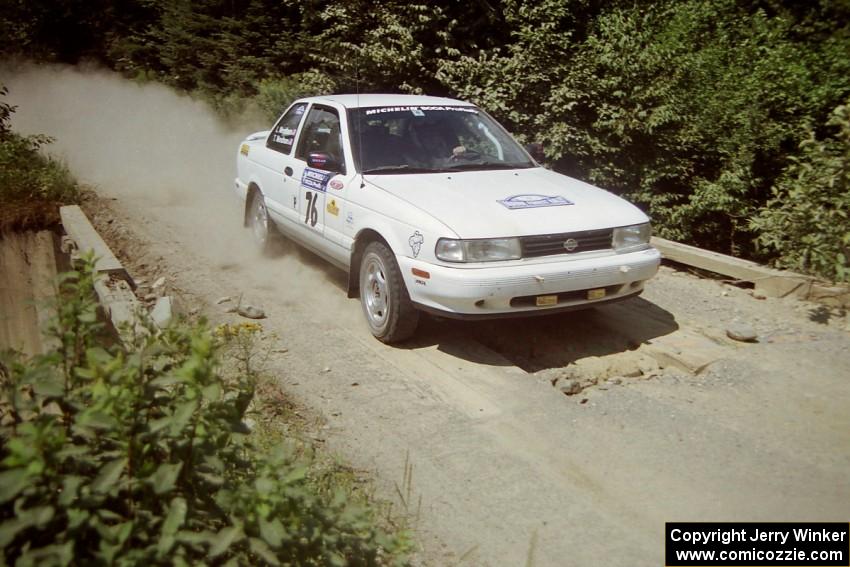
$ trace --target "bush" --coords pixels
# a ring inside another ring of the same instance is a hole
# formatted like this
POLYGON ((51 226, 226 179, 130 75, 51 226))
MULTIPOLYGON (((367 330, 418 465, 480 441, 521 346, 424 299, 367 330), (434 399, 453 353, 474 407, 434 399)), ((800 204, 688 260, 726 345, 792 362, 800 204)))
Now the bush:
MULTIPOLYGON (((14 201, 37 200, 65 203, 73 202, 77 199, 79 190, 78 185, 65 164, 41 153, 41 148, 53 140, 44 135, 22 136, 11 130, 10 120, 15 108, 4 101, 0 100, 0 200, 5 202, 14 201)), ((8 90, 0 83, 0 96, 5 96, 8 90)))
MULTIPOLYGON (((734 255, 769 261, 783 247, 760 235, 762 213, 787 167, 810 159, 801 154, 808 124, 823 125, 832 110, 850 95, 850 4, 845 1, 732 0, 702 1, 507 0, 503 2, 415 2, 350 0, 325 2, 166 2, 161 0, 131 1, 119 10, 101 10, 93 20, 89 4, 74 2, 58 13, 48 1, 18 2, 0 21, 9 41, 0 40, 0 51, 73 62, 88 54, 133 77, 154 79, 207 100, 221 113, 245 121, 241 112, 256 102, 270 121, 296 96, 334 91, 427 93, 468 99, 491 112, 523 141, 543 141, 551 167, 627 197, 650 213, 658 235, 734 255)), ((832 274, 819 259, 796 259, 793 254, 778 262, 832 274)), ((825 131, 815 131, 815 139, 824 139, 825 131)))
POLYGON ((97 340, 100 330, 93 298, 93 264, 90 258, 83 269, 62 275, 58 316, 50 332, 59 344, 53 352, 28 360, 7 353, 0 363, 2 385, 0 439, 0 565, 202 565, 206 564, 373 565, 400 563, 406 540, 378 529, 367 509, 352 502, 343 491, 327 496, 312 485, 310 462, 289 442, 263 452, 242 421, 253 395, 257 375, 241 357, 234 366, 244 370, 234 375, 223 375, 219 354, 227 342, 235 340, 242 346, 255 329, 242 326, 214 334, 202 323, 195 326, 177 325, 159 335, 141 333, 127 350, 100 347, 97 340))
POLYGON ((317 71, 309 71, 280 78, 264 79, 257 86, 258 93, 253 99, 265 117, 272 121, 276 120, 292 102, 299 98, 333 93, 336 89, 335 83, 329 76, 317 71))
POLYGON ((778 256, 776 265, 841 281, 850 281, 850 98, 846 103, 837 107, 833 112, 826 126, 835 130, 834 135, 819 141, 812 127, 807 129, 807 137, 800 145, 800 156, 792 159, 792 164, 783 171, 772 191, 773 197, 752 221, 752 228, 759 233, 758 242, 765 250, 778 256))
POLYGON ((482 104, 513 130, 544 143, 553 167, 630 198, 649 212, 659 235, 727 253, 748 256, 756 251, 750 221, 771 197, 770 189, 795 152, 807 122, 820 123, 850 92, 850 44, 845 7, 829 2, 794 5, 782 2, 737 2, 733 0, 637 3, 614 2, 594 12, 594 2, 565 3, 548 0, 536 3, 514 2, 513 36, 507 45, 442 61, 438 76, 452 91, 482 104), (589 11, 585 27, 574 17, 584 5, 589 11))
POLYGON ((79 188, 76 181, 64 163, 41 153, 42 146, 50 142, 50 138, 41 135, 31 136, 22 136, 11 132, 4 140, 0 141, 0 199, 7 201, 41 200, 62 203, 71 203, 78 199, 79 188))
MULTIPOLYGON (((10 124, 11 116, 15 109, 12 105, 5 101, 0 101, 0 141, 5 140, 9 135, 11 131, 11 126, 10 124)), ((8 93, 8 89, 0 82, 0 96, 6 96, 8 93)))

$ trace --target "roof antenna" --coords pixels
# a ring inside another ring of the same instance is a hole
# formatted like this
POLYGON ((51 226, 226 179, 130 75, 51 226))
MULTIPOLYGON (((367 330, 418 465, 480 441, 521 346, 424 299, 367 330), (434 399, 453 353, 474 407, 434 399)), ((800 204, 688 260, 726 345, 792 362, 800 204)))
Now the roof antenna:
POLYGON ((361 189, 365 187, 365 177, 363 173, 364 168, 363 157, 362 129, 362 114, 359 102, 359 55, 358 53, 357 65, 355 71, 355 81, 357 116, 356 122, 358 137, 358 159, 361 176, 361 182, 360 187, 361 189))

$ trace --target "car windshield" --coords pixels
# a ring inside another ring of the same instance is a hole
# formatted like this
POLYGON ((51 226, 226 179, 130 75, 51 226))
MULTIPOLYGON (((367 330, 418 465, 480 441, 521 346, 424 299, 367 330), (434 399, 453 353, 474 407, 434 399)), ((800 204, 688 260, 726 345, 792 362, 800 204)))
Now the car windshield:
POLYGON ((524 150, 493 120, 477 108, 468 106, 395 106, 352 109, 349 114, 351 138, 354 156, 359 172, 375 174, 401 174, 475 170, 511 169, 536 167, 524 150))

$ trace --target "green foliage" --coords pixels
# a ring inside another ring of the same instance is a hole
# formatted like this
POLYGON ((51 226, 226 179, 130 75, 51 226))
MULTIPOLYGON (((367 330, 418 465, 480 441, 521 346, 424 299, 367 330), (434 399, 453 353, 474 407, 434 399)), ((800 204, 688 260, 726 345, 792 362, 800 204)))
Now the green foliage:
MULTIPOLYGON (((83 269, 62 275, 58 318, 50 331, 60 344, 54 352, 29 360, 7 354, 0 363, 2 385, 0 439, 0 565, 200 565, 204 564, 303 565, 381 565, 403 562, 398 553, 405 547, 404 539, 377 529, 369 512, 340 492, 331 496, 318 493, 311 483, 310 463, 292 444, 282 443, 266 453, 260 450, 242 421, 253 395, 257 376, 242 359, 243 373, 222 375, 218 354, 232 336, 212 333, 202 324, 193 327, 176 325, 161 334, 139 334, 128 349, 102 348, 95 339, 99 331, 93 294, 93 261, 89 258, 83 269)), ((251 335, 253 329, 237 329, 236 335, 251 335)))
MULTIPOLYGON (((11 116, 15 110, 15 107, 14 107, 4 100, 0 100, 0 141, 4 141, 8 137, 11 132, 11 123, 10 125, 11 116)), ((8 89, 0 82, 0 97, 5 97, 8 93, 8 89)))
POLYGON ((129 31, 103 39, 107 43, 108 59, 120 70, 132 76, 150 76, 179 89, 218 96, 233 94, 247 96, 255 94, 258 85, 263 79, 310 70, 304 63, 304 50, 300 49, 302 12, 313 9, 312 2, 282 2, 211 0, 196 2, 161 0, 146 0, 144 16, 135 20, 129 31))
MULTIPOLYGON (((64 163, 45 155, 40 151, 42 146, 51 142, 50 138, 42 135, 22 136, 11 130, 10 119, 15 108, 0 98, 0 200, 7 202, 13 201, 36 200, 52 201, 66 203, 75 201, 79 190, 76 182, 64 163)), ((8 90, 0 83, 0 97, 5 96, 8 90)))
POLYGON ((659 235, 736 255, 785 262, 778 247, 759 244, 759 217, 784 169, 801 158, 808 124, 825 124, 830 112, 850 95, 850 5, 845 1, 792 2, 785 0, 658 1, 542 0, 406 3, 395 0, 272 1, 266 0, 127 0, 105 8, 96 22, 77 0, 61 2, 61 11, 45 0, 19 4, 0 22, 9 32, 0 52, 28 51, 43 57, 74 60, 86 53, 101 53, 106 63, 136 78, 155 79, 210 100, 215 108, 233 117, 252 101, 270 118, 297 95, 327 92, 405 92, 455 96, 474 101, 493 114, 523 141, 542 141, 553 168, 626 196, 648 211, 659 235), (80 32, 81 41, 49 32, 59 21, 80 32))
POLYGON ((315 63, 339 78, 347 92, 377 92, 386 91, 421 92, 421 85, 435 75, 430 68, 436 60, 434 49, 444 44, 452 24, 438 5, 423 3, 408 3, 391 1, 373 2, 354 0, 346 2, 331 3, 325 7, 321 15, 321 29, 311 41, 310 57, 315 63))
POLYGON ((21 136, 11 132, 0 143, 0 198, 4 201, 37 199, 65 203, 74 202, 77 198, 79 188, 65 164, 41 153, 40 147, 51 140, 46 136, 21 136))
POLYGON ((824 18, 836 15, 823 8, 823 13, 793 13, 778 5, 769 11, 728 0, 717 2, 666 2, 610 8, 597 14, 588 33, 575 22, 575 7, 554 1, 525 5, 517 2, 514 41, 505 47, 442 63, 439 76, 455 91, 482 104, 523 134, 545 142, 547 154, 557 168, 627 196, 648 209, 661 235, 732 253, 753 254, 753 236, 748 220, 766 203, 770 188, 803 134, 805 122, 821 120, 850 90, 850 42, 845 24, 824 18))
POLYGON ((49 60, 76 61, 79 57, 98 53, 109 27, 121 17, 116 11, 115 3, 107 0, 54 0, 50 1, 8 1, 3 3, 3 9, 0 13, 0 51, 4 53, 23 54, 49 60))
MULTIPOLYGON (((535 125, 535 117, 541 114, 546 97, 571 70, 570 56, 575 49, 576 36, 583 34, 585 22, 592 22, 598 11, 593 2, 552 0, 537 1, 523 0, 511 0, 503 3, 502 12, 505 26, 509 31, 508 37, 486 49, 467 50, 458 57, 444 58, 438 64, 437 77, 451 92, 462 98, 473 101, 494 114, 512 131, 522 136, 536 136, 541 127, 535 125)), ((550 122, 541 116, 541 123, 550 122)))
POLYGON ((291 103, 302 97, 330 94, 336 91, 336 86, 334 82, 329 76, 317 71, 302 72, 286 77, 265 79, 259 82, 257 89, 258 93, 252 100, 259 108, 265 117, 272 121, 276 120, 291 103))
POLYGON ((815 132, 809 127, 807 137, 800 145, 801 152, 783 172, 773 189, 773 197, 751 222, 758 235, 758 242, 768 250, 775 251, 779 257, 778 265, 796 270, 825 276, 838 281, 850 281, 850 100, 833 111, 827 126, 835 130, 833 135, 821 140, 817 139, 815 132))

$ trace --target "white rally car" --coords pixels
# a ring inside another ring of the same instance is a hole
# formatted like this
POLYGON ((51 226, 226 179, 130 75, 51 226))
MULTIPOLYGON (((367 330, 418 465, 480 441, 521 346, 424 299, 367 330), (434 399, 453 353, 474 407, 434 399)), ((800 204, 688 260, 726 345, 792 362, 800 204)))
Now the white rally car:
POLYGON ((649 245, 650 221, 639 209, 613 194, 541 167, 499 124, 476 106, 457 100, 420 95, 328 95, 298 100, 287 109, 272 130, 249 135, 239 147, 235 190, 245 203, 244 219, 261 247, 267 248, 274 229, 349 272, 349 297, 359 296, 372 334, 386 343, 404 340, 415 332, 420 310, 458 319, 542 314, 637 296, 659 267, 660 253, 649 245))

